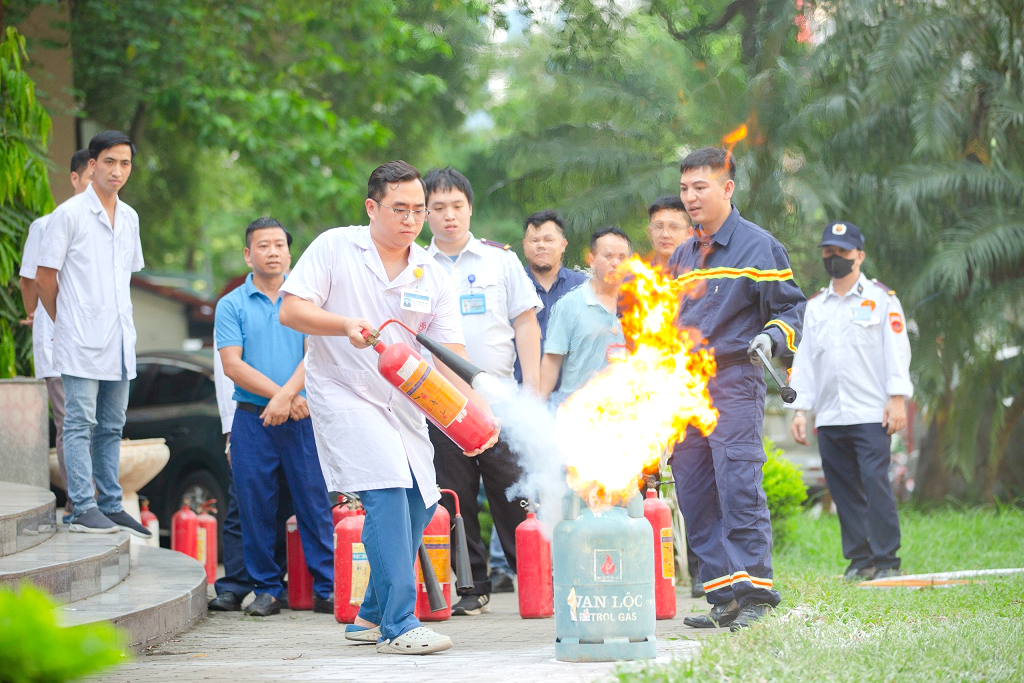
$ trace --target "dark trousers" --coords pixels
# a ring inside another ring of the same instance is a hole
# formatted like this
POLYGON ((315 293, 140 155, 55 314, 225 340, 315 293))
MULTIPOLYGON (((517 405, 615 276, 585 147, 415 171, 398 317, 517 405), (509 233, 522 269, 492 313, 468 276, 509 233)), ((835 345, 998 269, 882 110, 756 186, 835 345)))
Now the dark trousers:
POLYGON ((839 426, 822 426, 817 428, 823 470, 830 493, 836 504, 841 527, 843 554, 851 563, 850 568, 899 568, 900 560, 896 555, 901 539, 897 510, 888 474, 891 458, 891 438, 881 424, 858 424, 839 426))
MULTIPOLYGON (((222 553, 225 574, 215 582, 215 593, 231 592, 243 599, 256 588, 246 569, 242 541, 242 531, 238 505, 232 477, 228 490, 228 507, 221 529, 222 553)), ((287 569, 286 532, 286 520, 294 514, 290 491, 282 475, 278 484, 280 492, 277 520, 276 543, 274 550, 274 560, 280 569, 280 577, 283 582, 287 569)))
POLYGON ((232 464, 242 529, 243 551, 247 570, 254 583, 256 595, 267 593, 280 600, 283 590, 279 566, 275 560, 274 551, 278 537, 277 520, 280 497, 279 482, 282 472, 291 492, 307 567, 312 575, 315 596, 328 598, 333 591, 333 542, 332 513, 327 489, 317 454, 310 417, 299 421, 289 420, 278 426, 264 427, 260 415, 238 408, 232 424, 232 464))
POLYGON ((766 387, 762 369, 745 363, 721 368, 709 385, 712 402, 720 411, 719 423, 711 434, 705 438, 693 427, 688 427, 684 440, 675 445, 671 462, 677 497, 685 522, 688 541, 699 560, 699 573, 709 604, 724 604, 732 600, 778 605, 782 596, 774 589, 771 559, 772 534, 766 497, 762 487, 762 466, 766 459, 761 438, 766 387))
MULTIPOLYGON (((475 457, 467 457, 456 444, 432 424, 428 423, 429 435, 434 448, 434 460, 437 482, 440 487, 454 490, 458 495, 465 524, 474 585, 472 590, 460 591, 460 595, 490 595, 491 584, 488 578, 488 548, 482 543, 479 519, 480 506, 476 500, 482 479, 494 525, 493 533, 497 533, 511 570, 516 571, 515 529, 527 517, 519 499, 508 500, 505 491, 519 480, 521 472, 515 457, 503 441, 475 457)), ((449 495, 444 495, 440 500, 454 519, 454 502, 449 495)))

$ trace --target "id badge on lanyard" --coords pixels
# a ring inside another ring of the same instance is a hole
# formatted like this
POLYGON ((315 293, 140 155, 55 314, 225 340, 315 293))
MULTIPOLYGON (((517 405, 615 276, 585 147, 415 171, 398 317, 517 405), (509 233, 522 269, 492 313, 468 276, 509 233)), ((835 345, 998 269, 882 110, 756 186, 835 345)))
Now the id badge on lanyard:
POLYGON ((473 285, 476 280, 475 275, 471 274, 467 277, 470 284, 471 293, 467 294, 461 295, 459 299, 460 303, 460 311, 462 315, 477 315, 486 313, 486 297, 484 293, 472 293, 473 285))
POLYGON ((430 294, 421 290, 418 285, 418 283, 423 273, 422 269, 417 267, 414 272, 417 284, 411 288, 405 288, 400 291, 400 305, 401 309, 412 312, 429 314, 431 311, 432 298, 430 294))

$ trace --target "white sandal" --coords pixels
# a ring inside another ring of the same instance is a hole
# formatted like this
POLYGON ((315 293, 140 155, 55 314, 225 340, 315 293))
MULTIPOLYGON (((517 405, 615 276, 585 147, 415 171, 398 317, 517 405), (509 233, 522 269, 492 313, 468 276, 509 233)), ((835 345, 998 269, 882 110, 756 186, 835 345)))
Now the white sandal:
POLYGON ((383 654, 399 654, 422 655, 443 651, 451 648, 453 644, 449 637, 438 633, 429 628, 421 626, 411 630, 394 639, 376 644, 376 652, 383 654))
POLYGON ((380 640, 381 634, 379 625, 371 628, 360 627, 352 625, 348 625, 345 629, 344 637, 347 640, 362 644, 375 644, 380 640))

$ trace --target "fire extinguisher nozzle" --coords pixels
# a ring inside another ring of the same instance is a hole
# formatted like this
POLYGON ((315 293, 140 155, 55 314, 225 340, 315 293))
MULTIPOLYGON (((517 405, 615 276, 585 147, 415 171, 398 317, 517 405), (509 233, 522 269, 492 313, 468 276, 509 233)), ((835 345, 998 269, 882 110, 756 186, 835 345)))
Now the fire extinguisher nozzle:
POLYGON ((437 612, 447 609, 448 605, 444 595, 443 590, 435 574, 431 560, 425 546, 421 542, 418 552, 421 572, 423 576, 424 584, 428 597, 429 605, 431 612, 437 612))
POLYGON ((455 553, 456 587, 460 590, 466 590, 473 589, 475 585, 473 580, 468 548, 464 519, 461 515, 456 515, 455 520, 455 536, 456 546, 455 553))

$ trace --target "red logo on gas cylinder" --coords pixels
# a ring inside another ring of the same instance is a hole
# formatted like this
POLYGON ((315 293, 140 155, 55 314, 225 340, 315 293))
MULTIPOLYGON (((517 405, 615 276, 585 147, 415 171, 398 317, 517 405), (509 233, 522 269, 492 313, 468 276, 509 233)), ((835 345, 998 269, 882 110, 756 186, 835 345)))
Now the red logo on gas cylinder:
POLYGON ((605 561, 601 568, 602 573, 606 575, 606 576, 610 576, 614 574, 616 569, 616 566, 612 559, 610 555, 606 553, 605 556, 605 561))

